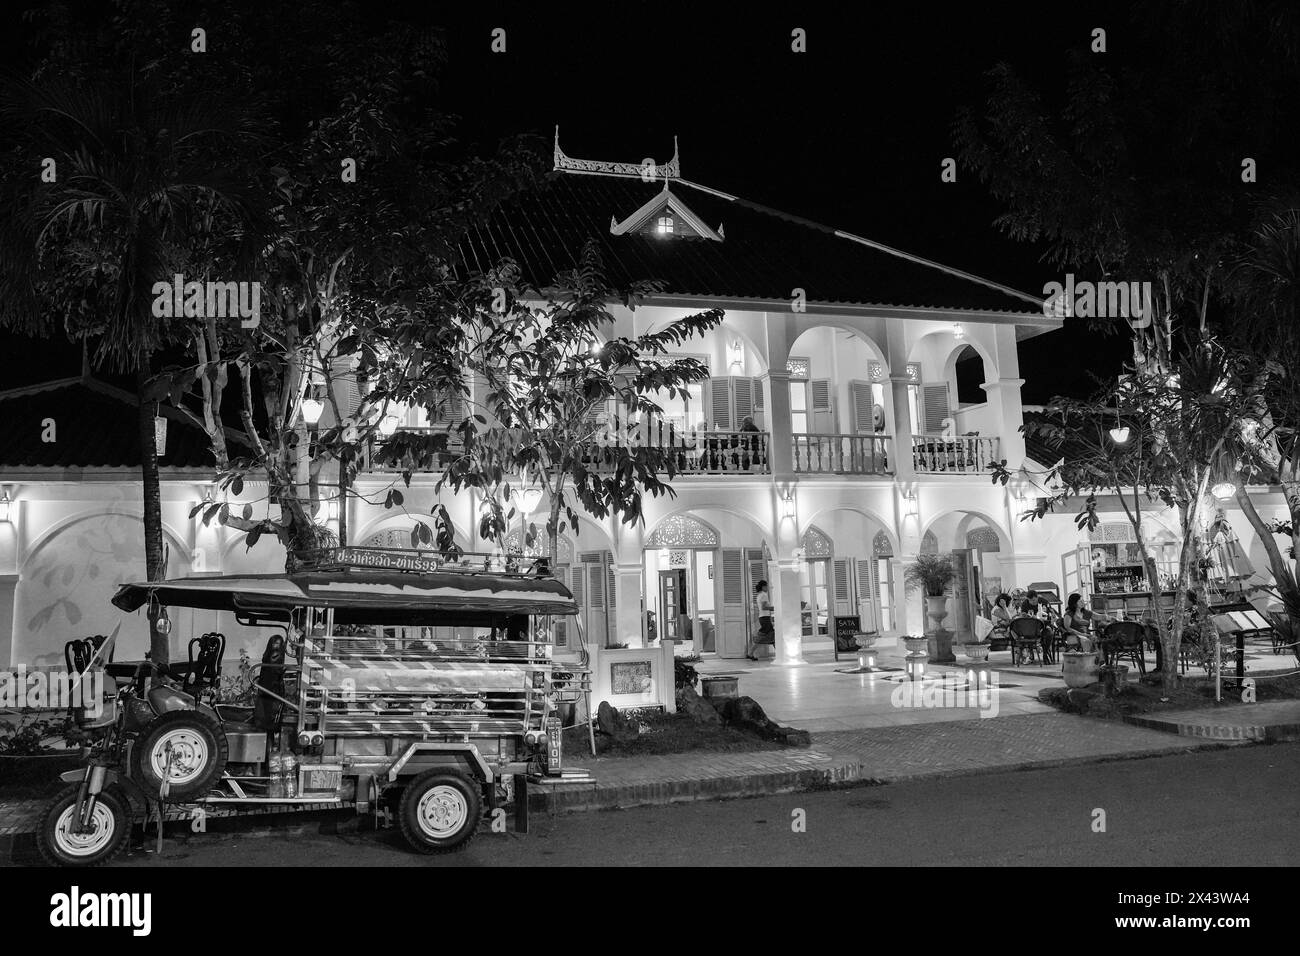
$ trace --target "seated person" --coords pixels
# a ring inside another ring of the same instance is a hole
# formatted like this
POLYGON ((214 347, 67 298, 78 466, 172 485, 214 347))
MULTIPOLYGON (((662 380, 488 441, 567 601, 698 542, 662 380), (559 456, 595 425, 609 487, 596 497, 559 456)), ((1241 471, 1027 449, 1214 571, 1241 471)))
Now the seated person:
POLYGON ((1011 609, 1012 599, 1007 593, 1000 593, 995 600, 990 615, 995 631, 1005 631, 1009 625, 1013 615, 1011 609))
POLYGON ((1019 610, 1020 616, 1039 617, 1042 607, 1037 594, 1036 590, 1028 590, 1025 599, 1021 604, 1019 610))
POLYGON ((1082 595, 1078 593, 1072 593, 1068 598, 1066 606, 1061 622, 1065 643, 1082 651, 1092 651, 1094 646, 1089 627, 1089 622, 1085 614, 1086 609, 1081 606, 1082 595))

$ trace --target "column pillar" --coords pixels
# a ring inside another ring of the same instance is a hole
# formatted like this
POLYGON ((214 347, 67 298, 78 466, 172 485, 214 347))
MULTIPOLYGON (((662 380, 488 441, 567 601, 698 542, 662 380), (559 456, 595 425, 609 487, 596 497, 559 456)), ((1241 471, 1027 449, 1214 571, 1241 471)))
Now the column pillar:
POLYGON ((986 392, 988 402, 997 423, 1000 450, 997 457, 1006 459, 1008 469, 1012 471, 1023 466, 1026 456, 1024 436, 1020 429, 1023 422, 1023 408, 1021 388, 1025 380, 1020 378, 1004 378, 996 381, 983 383, 980 387, 986 392))
POLYGON ((774 622, 777 638, 775 648, 775 664, 797 664, 803 662, 801 632, 799 562, 784 558, 768 564, 774 571, 769 578, 769 591, 773 600, 774 622))
POLYGON ((906 375, 890 375, 893 425, 895 447, 893 458, 896 477, 901 481, 911 481, 915 476, 914 462, 912 452, 912 433, 913 425, 910 414, 909 387, 913 381, 906 375))
POLYGON ((788 477, 793 475, 792 427, 789 384, 790 374, 787 368, 769 369, 763 378, 766 418, 766 430, 769 436, 768 459, 771 472, 774 476, 788 477))
POLYGON ((618 563, 616 567, 616 627, 617 641, 632 646, 645 645, 644 616, 642 609, 642 586, 643 568, 640 563, 634 564, 618 563))
POLYGON ((16 586, 21 576, 17 573, 0 573, 0 667, 8 667, 19 662, 13 660, 15 597, 16 599, 16 586))

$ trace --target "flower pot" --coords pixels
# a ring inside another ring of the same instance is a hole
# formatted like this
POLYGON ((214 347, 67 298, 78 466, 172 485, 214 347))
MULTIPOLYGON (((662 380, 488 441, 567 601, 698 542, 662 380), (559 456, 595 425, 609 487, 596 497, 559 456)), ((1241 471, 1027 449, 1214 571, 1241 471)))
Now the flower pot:
POLYGON ((1072 688, 1081 688, 1097 682, 1099 666, 1096 652, 1066 651, 1063 655, 1063 667, 1062 672, 1066 685, 1072 688))
POLYGON ((934 632, 942 629, 942 623, 947 615, 946 605, 948 599, 946 595, 927 595, 926 600, 926 613, 931 622, 930 632, 934 632))
POLYGON ((971 660, 980 661, 987 659, 990 649, 988 643, 978 642, 971 642, 962 644, 963 651, 966 657, 971 660))
POLYGON ((906 636, 902 639, 906 650, 910 653, 915 653, 926 652, 928 648, 928 639, 923 636, 906 636))

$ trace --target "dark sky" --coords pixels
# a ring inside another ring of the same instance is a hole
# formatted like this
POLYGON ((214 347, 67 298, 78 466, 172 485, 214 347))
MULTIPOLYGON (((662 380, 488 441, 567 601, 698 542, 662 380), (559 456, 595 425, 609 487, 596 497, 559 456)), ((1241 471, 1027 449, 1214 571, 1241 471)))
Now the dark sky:
MULTIPOLYGON (((1009 61, 1048 92, 1060 89, 1060 55, 1067 47, 1086 47, 1092 27, 1108 26, 1112 55, 1124 56, 1123 4, 801 5, 686 4, 628 1, 601 5, 412 2, 377 5, 388 14, 423 19, 447 29, 450 60, 443 89, 447 109, 462 116, 461 137, 488 144, 508 134, 532 131, 549 139, 557 123, 566 153, 583 158, 633 161, 668 158, 677 135, 685 178, 883 242, 1036 294, 1055 273, 1038 261, 1039 249, 1002 238, 991 225, 998 210, 972 175, 947 185, 940 181, 940 162, 953 154, 949 128, 958 105, 978 100, 983 73, 1001 59, 1009 61), (807 30, 807 53, 795 54, 790 48, 793 28, 807 30), (492 30, 506 30, 506 53, 491 52, 492 30)), ((1090 390, 1086 369, 1110 373, 1128 349, 1118 337, 1100 343, 1078 330, 1041 337, 1021 350, 1026 402, 1042 402, 1058 390, 1090 390)))

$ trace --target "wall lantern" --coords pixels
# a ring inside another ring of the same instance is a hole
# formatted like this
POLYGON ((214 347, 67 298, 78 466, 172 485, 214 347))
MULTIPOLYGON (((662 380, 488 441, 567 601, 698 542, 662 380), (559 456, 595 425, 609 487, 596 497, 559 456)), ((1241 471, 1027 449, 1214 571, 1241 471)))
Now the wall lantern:
POLYGON ((915 493, 907 491, 904 495, 904 512, 906 516, 915 517, 918 515, 918 503, 915 493))
POLYGON ((304 398, 301 403, 302 415, 305 423, 310 427, 315 427, 319 422, 325 408, 324 403, 317 399, 311 398, 304 398))
POLYGON ((959 324, 954 324, 952 327, 952 335, 956 341, 962 341, 965 337, 965 329, 959 324))
POLYGON ((737 370, 743 370, 744 364, 744 347, 741 340, 738 338, 731 341, 730 348, 730 367, 737 370))
POLYGON ((1224 501, 1233 497, 1236 493, 1236 487, 1234 483, 1226 481, 1215 484, 1211 489, 1211 493, 1216 500, 1224 501))
POLYGON ((524 516, 532 515, 536 510, 540 503, 543 493, 541 489, 533 487, 523 489, 520 495, 520 510, 524 516))
POLYGON ((796 506, 792 488, 788 489, 785 493, 783 501, 783 509, 784 517, 793 519, 796 515, 796 506))
POLYGON ((165 417, 155 416, 154 421, 155 453, 157 457, 162 457, 166 454, 167 432, 168 421, 165 417))
POLYGON ((7 491, 0 495, 0 523, 8 523, 12 521, 12 501, 7 491))
POLYGON ((340 505, 338 498, 330 498, 327 502, 327 507, 326 512, 328 521, 332 522, 339 521, 340 505))

